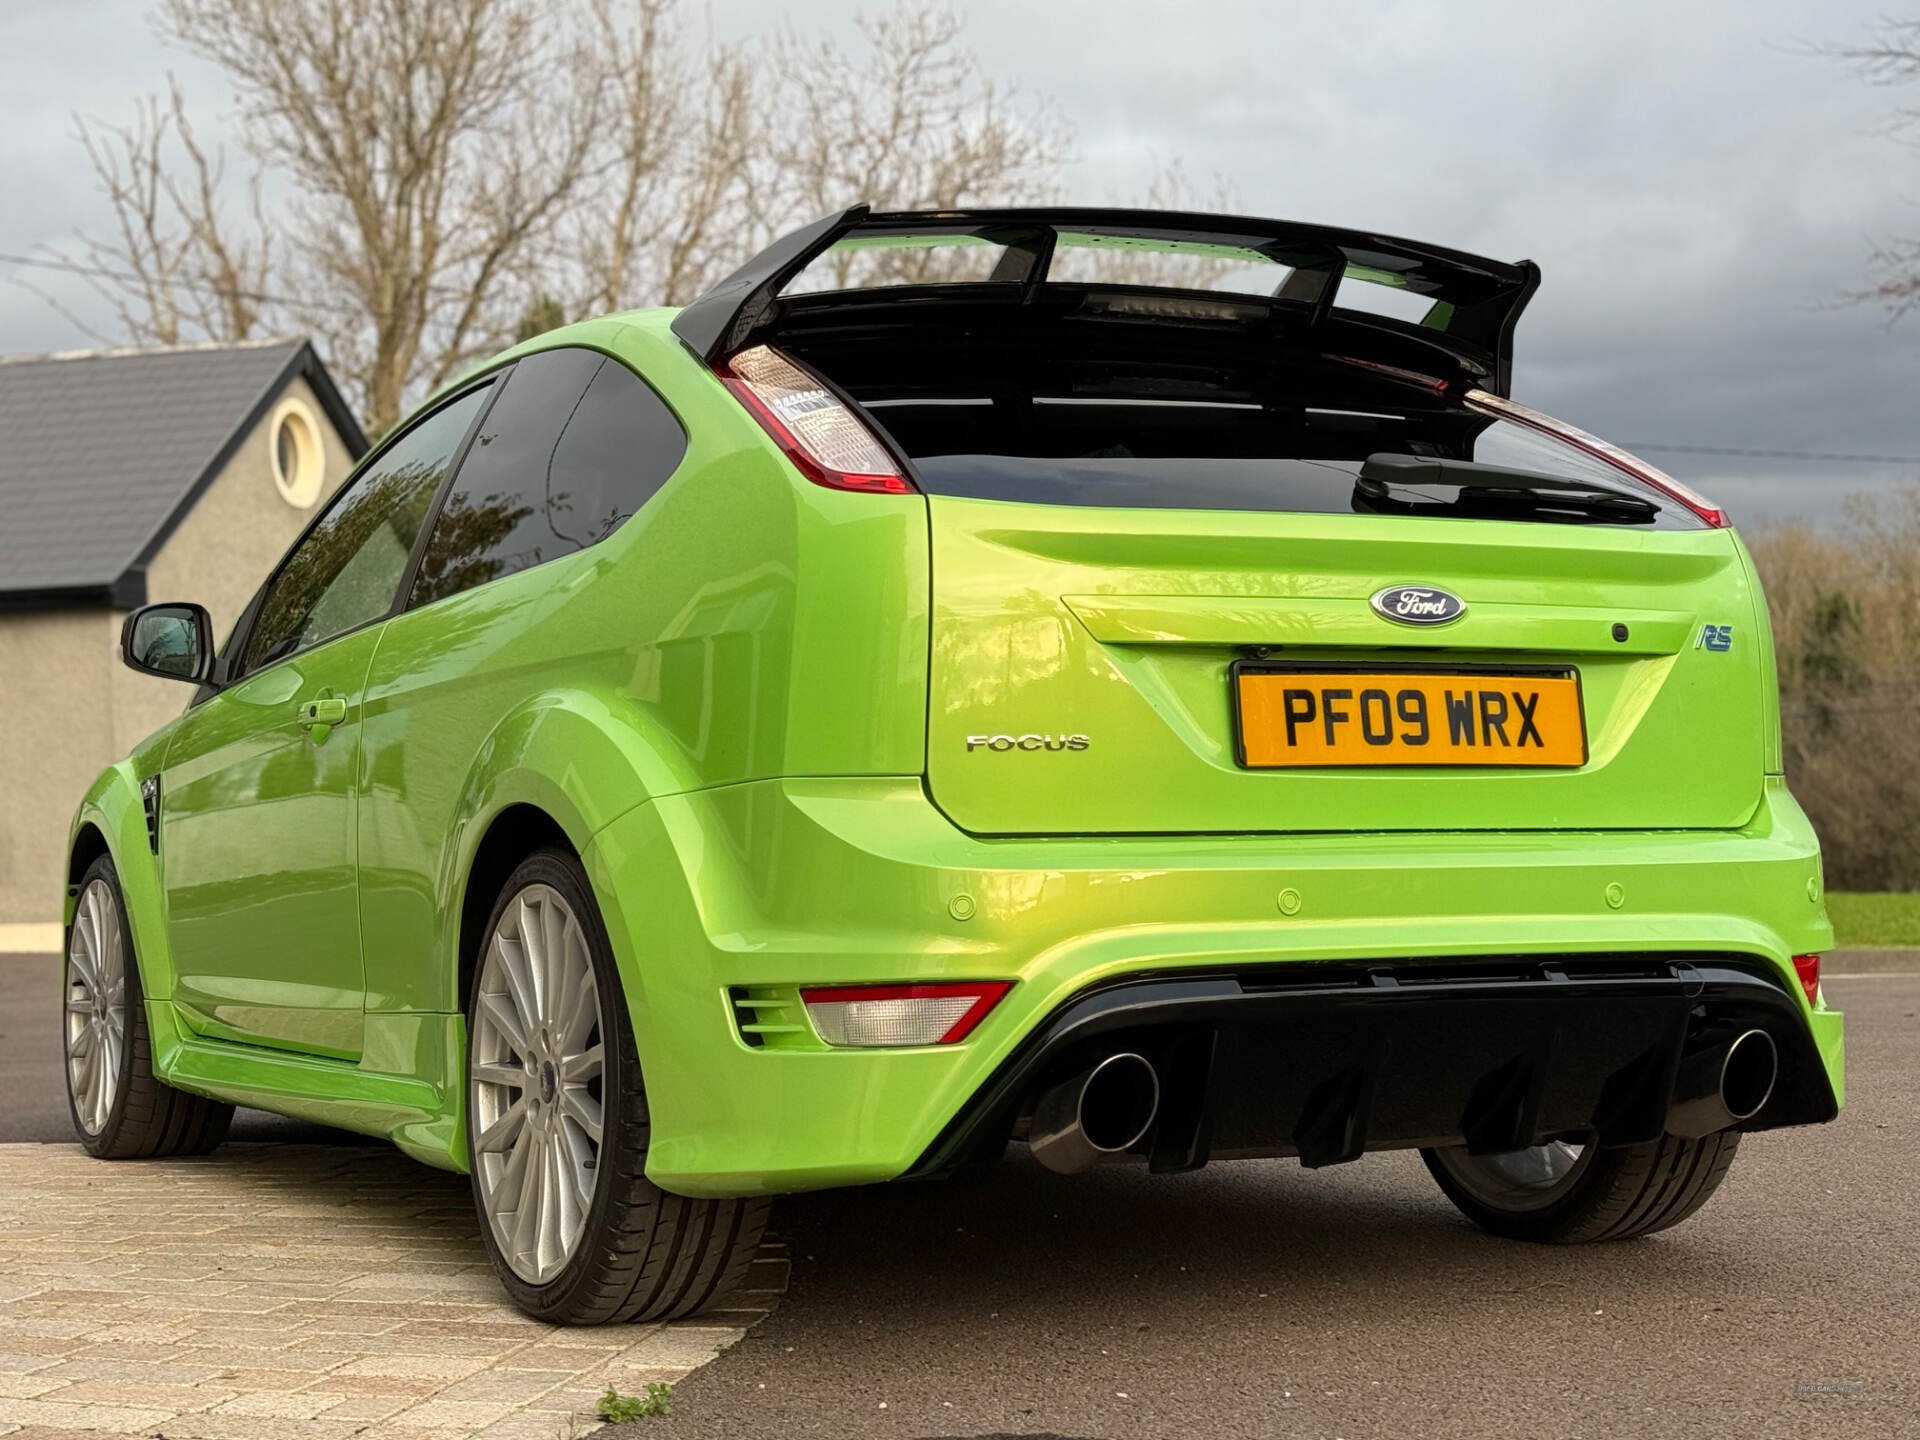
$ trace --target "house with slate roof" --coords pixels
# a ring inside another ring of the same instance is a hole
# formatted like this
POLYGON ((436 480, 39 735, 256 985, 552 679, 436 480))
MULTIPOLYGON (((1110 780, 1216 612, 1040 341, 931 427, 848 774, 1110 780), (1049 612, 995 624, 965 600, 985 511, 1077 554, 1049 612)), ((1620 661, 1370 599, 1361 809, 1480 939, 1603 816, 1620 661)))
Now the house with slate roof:
POLYGON ((127 610, 152 600, 194 600, 207 606, 222 637, 268 573, 366 448, 365 436, 312 347, 302 339, 0 358, 0 726, 9 775, 0 807, 0 949, 58 949, 67 826, 78 801, 98 772, 185 706, 189 688, 130 671, 118 659, 118 635, 127 610))

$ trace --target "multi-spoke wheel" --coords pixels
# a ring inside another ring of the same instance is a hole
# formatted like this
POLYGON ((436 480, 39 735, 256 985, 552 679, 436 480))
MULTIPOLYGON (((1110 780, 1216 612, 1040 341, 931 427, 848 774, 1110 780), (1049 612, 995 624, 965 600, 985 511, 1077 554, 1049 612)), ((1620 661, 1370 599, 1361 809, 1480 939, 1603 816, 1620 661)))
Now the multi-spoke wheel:
POLYGON ((69 935, 66 978, 65 1029, 68 1081, 75 1119, 86 1135, 97 1135, 105 1128, 118 1095, 120 1074, 126 1043, 126 957, 117 892, 107 876, 96 875, 83 888, 69 935))
POLYGON ((768 1206, 765 1200, 699 1200, 663 1193, 644 1177, 649 1120, 626 1004, 599 912, 578 861, 563 850, 543 850, 525 860, 503 886, 484 934, 468 1005, 468 1133, 472 1179, 485 1244, 513 1300, 539 1319, 578 1324, 685 1316, 706 1307, 742 1279, 764 1231, 768 1206))
POLYGON ((535 883, 520 890, 497 920, 480 967, 470 1063, 474 1160, 489 1222, 500 1251, 516 1275, 537 1285, 558 1273, 577 1248, 593 1196, 601 1148, 604 1068, 601 1017, 593 965, 581 924, 564 897, 550 885, 535 883))
POLYGON ((81 1143, 96 1157, 116 1159, 203 1152, 216 1147, 226 1134, 233 1107, 171 1088, 154 1075, 141 986, 118 878, 110 859, 101 856, 83 877, 65 952, 63 1029, 70 1108, 81 1143))
POLYGON ((1641 1144, 1606 1148, 1565 1138, 1500 1154, 1470 1154, 1462 1147, 1423 1150, 1423 1158, 1442 1189, 1467 1218, 1485 1230, 1511 1238, 1550 1243, 1574 1243, 1628 1238, 1676 1225, 1703 1205, 1720 1183, 1738 1148, 1739 1132, 1728 1131, 1693 1140, 1672 1136, 1641 1144))

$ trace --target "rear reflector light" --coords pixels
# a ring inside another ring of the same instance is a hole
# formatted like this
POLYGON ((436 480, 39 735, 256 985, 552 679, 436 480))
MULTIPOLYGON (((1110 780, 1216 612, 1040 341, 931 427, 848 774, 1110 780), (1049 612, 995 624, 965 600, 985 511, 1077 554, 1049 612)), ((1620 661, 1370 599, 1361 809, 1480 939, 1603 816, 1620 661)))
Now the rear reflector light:
POLYGON ((1732 521, 1724 509, 1655 466, 1576 427, 1489 392, 1473 390, 1465 397, 1470 406, 1540 431, 1584 451, 1655 488, 1683 506, 1714 528, 1729 528, 1732 521))
POLYGON ((716 369, 723 383, 735 394, 809 479, 827 488, 900 494, 914 491, 893 456, 859 417, 818 379, 767 346, 756 346, 735 354, 716 369))
POLYGON ((960 1041, 974 1029, 1011 986, 1009 982, 974 982, 961 984, 843 987, 801 990, 801 997, 818 1035, 827 1045, 849 1047, 887 1047, 950 1044, 960 1041))
POLYGON ((1802 988, 1810 1005, 1818 1002, 1820 983, 1820 967, 1821 957, 1818 953, 1793 956, 1793 965, 1802 988))

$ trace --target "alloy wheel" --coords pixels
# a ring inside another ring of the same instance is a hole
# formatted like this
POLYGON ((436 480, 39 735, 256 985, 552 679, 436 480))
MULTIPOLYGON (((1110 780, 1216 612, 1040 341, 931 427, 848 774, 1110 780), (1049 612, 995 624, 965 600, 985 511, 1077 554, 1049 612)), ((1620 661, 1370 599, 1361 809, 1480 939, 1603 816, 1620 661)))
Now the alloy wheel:
POLYGON ((484 1209, 499 1249, 517 1277, 544 1285, 564 1268, 579 1245, 596 1187, 603 1140, 604 1048, 598 986, 586 935, 567 900, 549 884, 530 884, 515 894, 503 910, 482 957, 470 1040, 469 1107, 474 1165, 484 1209))
POLYGON ((1539 1210, 1559 1201, 1576 1183, 1593 1148, 1577 1141, 1558 1139, 1539 1145, 1500 1153, 1471 1155, 1462 1146, 1435 1152, 1452 1175, 1469 1193, 1486 1205, 1509 1212, 1539 1210))
POLYGON ((119 1092, 121 1067, 126 1045, 126 957, 118 900, 110 883, 97 877, 82 892, 71 927, 66 969, 65 1032, 68 1083, 76 1115, 87 1135, 98 1135, 107 1124, 119 1092))

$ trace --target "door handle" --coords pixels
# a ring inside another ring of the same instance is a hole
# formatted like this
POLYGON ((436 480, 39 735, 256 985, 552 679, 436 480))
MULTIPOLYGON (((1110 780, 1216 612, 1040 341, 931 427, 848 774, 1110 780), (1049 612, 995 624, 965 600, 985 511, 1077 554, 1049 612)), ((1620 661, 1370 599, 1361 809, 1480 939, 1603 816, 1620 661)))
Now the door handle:
POLYGON ((344 697, 328 697, 305 702, 296 709, 300 723, 312 726, 332 726, 344 723, 347 717, 347 703, 344 697))

